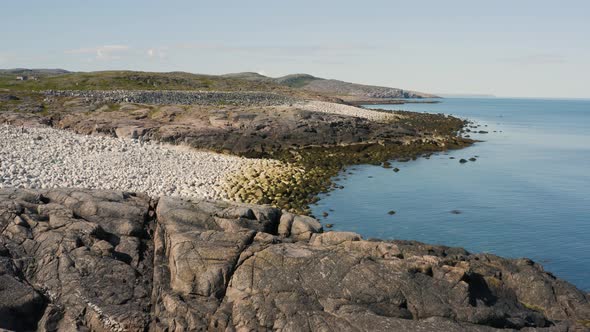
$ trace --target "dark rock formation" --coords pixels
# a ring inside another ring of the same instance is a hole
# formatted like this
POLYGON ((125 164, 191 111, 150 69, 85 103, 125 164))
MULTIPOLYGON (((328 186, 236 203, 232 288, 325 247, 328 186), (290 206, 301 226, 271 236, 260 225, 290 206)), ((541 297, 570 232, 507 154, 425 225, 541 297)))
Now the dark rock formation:
POLYGON ((97 331, 272 330, 301 331, 331 330, 378 331, 405 330, 436 331, 487 331, 493 328, 532 328, 555 331, 584 330, 590 316, 589 297, 571 285, 543 271, 542 267, 527 259, 510 260, 487 254, 470 254, 464 250, 405 241, 366 241, 353 232, 322 232, 322 226, 312 218, 294 215, 269 207, 164 198, 154 200, 139 194, 71 189, 52 190, 43 192, 3 189, 0 194, 0 329, 52 331, 89 330, 97 331))
POLYGON ((463 145, 465 141, 455 136, 455 132, 463 126, 463 121, 457 118, 421 113, 400 112, 403 118, 393 123, 381 123, 355 117, 306 111, 297 105, 265 106, 247 106, 257 100, 261 103, 286 102, 285 97, 273 94, 256 93, 256 97, 246 97, 249 93, 145 91, 61 91, 40 106, 39 100, 31 100, 21 105, 4 105, 6 111, 0 111, 0 123, 28 126, 49 125, 61 129, 69 129, 81 134, 98 134, 187 145, 198 148, 249 156, 266 156, 291 149, 313 146, 346 146, 380 144, 399 145, 408 140, 429 142, 433 141, 432 132, 463 145), (188 104, 193 98, 204 105, 158 105, 164 101, 182 103, 185 97, 188 104), (149 104, 143 105, 125 103, 111 104, 134 96, 149 104), (229 102, 217 104, 218 98, 237 99, 241 106, 232 106, 229 102), (249 98, 250 102, 239 98, 249 98))

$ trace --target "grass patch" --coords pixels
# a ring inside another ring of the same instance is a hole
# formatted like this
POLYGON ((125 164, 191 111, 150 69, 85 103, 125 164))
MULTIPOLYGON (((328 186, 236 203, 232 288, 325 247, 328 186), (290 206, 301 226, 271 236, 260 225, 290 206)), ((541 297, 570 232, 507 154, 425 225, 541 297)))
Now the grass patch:
POLYGON ((544 312, 544 308, 541 307, 536 305, 531 304, 524 302, 521 301, 520 303, 526 308, 530 310, 531 310, 542 313, 544 312))
POLYGON ((252 81, 220 76, 195 74, 180 72, 158 73, 130 71, 101 71, 99 72, 77 73, 70 73, 55 75, 38 76, 38 80, 16 81, 16 75, 10 74, 0 74, 0 89, 6 89, 18 91, 67 90, 184 90, 225 91, 261 91, 285 93, 291 95, 296 95, 302 93, 270 81, 252 81))

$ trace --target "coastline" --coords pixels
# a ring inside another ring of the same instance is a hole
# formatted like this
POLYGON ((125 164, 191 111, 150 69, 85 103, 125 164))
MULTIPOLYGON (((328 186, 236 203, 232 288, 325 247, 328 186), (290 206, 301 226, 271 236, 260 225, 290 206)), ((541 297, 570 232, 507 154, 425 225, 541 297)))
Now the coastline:
POLYGON ((0 263, 22 262, 4 270, 0 281, 11 286, 0 288, 0 297, 19 301, 2 323, 18 330, 33 330, 37 327, 69 329, 82 325, 93 330, 123 331, 170 330, 230 329, 271 330, 288 326, 301 331, 314 331, 334 326, 347 330, 374 331, 406 330, 485 331, 532 329, 542 331, 584 330, 590 326, 590 297, 569 284, 544 271, 541 266, 527 259, 507 259, 488 254, 472 254, 460 248, 430 245, 413 241, 366 240, 357 234, 348 232, 325 232, 317 220, 266 206, 164 197, 154 197, 128 192, 68 188, 43 190, 0 189, 0 207, 16 207, 0 216, 0 225, 4 226, 0 244, 0 263))
POLYGON ((372 99, 345 100, 346 103, 355 106, 361 107, 364 105, 393 105, 414 104, 434 104, 443 102, 438 100, 432 100, 410 99, 395 99, 377 98, 372 99))
MULTIPOLYGON (((11 123, 11 130, 39 126, 58 135, 85 137, 92 141, 112 141, 151 145, 172 144, 155 159, 178 159, 173 150, 181 152, 200 150, 220 158, 263 158, 213 175, 211 184, 228 195, 166 197, 168 192, 153 192, 150 196, 130 190, 50 189, 0 189, 0 207, 7 207, 8 218, 1 219, 5 237, 0 244, 0 259, 13 258, 36 265, 8 271, 13 291, 29 295, 27 305, 15 317, 33 317, 44 325, 45 317, 76 317, 76 307, 89 308, 80 320, 86 326, 106 326, 110 329, 145 330, 148 325, 163 329, 234 328, 267 329, 291 326, 313 331, 340 322, 342 329, 377 330, 445 329, 449 331, 536 328, 587 329, 590 315, 589 295, 544 271, 541 266, 527 259, 507 259, 488 254, 471 254, 463 249, 406 241, 365 240, 357 233, 326 231, 319 220, 309 216, 308 205, 334 186, 332 179, 342 170, 355 164, 375 164, 391 171, 388 160, 407 161, 439 151, 464 148, 476 141, 462 137, 471 122, 442 114, 360 109, 338 104, 302 104, 241 107, 215 104, 194 106, 88 103, 78 99, 55 99, 41 111, 0 111, 0 122, 11 123), (87 266, 86 272, 78 274, 76 269, 51 270, 51 259, 87 266), (48 251, 30 251, 42 242, 48 251), (213 201, 207 199, 233 199, 241 202, 213 201), (58 258, 43 254, 56 251, 58 258), (157 322, 150 309, 158 311, 157 322), (26 274, 37 269, 48 272, 26 274), (76 295, 66 299, 61 293, 76 295), (319 322, 308 317, 322 317, 319 322)), ((44 144, 33 136, 22 136, 29 144, 44 144)))
MULTIPOLYGON (((457 118, 436 114, 374 110, 321 101, 296 101, 286 105, 284 97, 272 94, 222 93, 209 92, 205 94, 170 91, 164 93, 145 91, 134 92, 118 91, 44 91, 43 111, 0 112, 0 122, 24 126, 48 126, 81 134, 100 135, 150 142, 158 142, 250 158, 273 159, 286 166, 268 167, 270 162, 266 162, 265 171, 257 166, 234 170, 227 178, 216 180, 216 187, 225 189, 222 197, 257 204, 271 204, 300 213, 309 214, 309 204, 315 202, 319 193, 329 191, 334 185, 331 180, 344 167, 363 163, 380 164, 393 159, 412 159, 426 153, 464 147, 474 142, 456 135, 468 123, 457 118), (191 105, 154 105, 149 102, 162 100, 163 95, 168 102, 177 100, 191 105), (233 112, 235 100, 243 103, 239 113, 233 112), (121 102, 130 98, 149 104, 121 102), (285 127, 292 128, 286 136, 285 127), (198 105, 192 105, 192 98, 198 105)), ((20 96, 20 103, 27 107, 31 95, 20 96)), ((220 198, 219 193, 204 198, 220 198)), ((184 192, 192 189, 181 184, 184 192)), ((154 194, 169 194, 173 192, 161 191, 154 194)))

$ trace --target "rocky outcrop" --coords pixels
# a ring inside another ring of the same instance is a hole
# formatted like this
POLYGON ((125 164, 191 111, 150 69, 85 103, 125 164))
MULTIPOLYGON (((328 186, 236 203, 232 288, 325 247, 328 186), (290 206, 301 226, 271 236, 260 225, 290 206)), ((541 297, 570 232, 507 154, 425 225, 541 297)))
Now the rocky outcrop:
POLYGON ((272 207, 167 198, 153 199, 143 195, 121 192, 62 189, 39 191, 5 189, 0 192, 0 329, 17 330, 169 331, 200 330, 224 331, 269 330, 294 331, 390 331, 394 330, 447 331, 510 329, 558 331, 585 330, 590 318, 590 297, 573 286, 543 271, 542 267, 527 259, 510 260, 487 254, 470 254, 464 250, 405 241, 368 241, 351 232, 323 232, 321 224, 312 218, 290 214, 272 207))
MULTIPOLYGON (((44 112, 36 112, 37 105, 31 101, 31 111, 20 110, 23 106, 5 105, 5 111, 0 111, 0 122, 18 126, 39 126, 48 125, 61 129, 67 129, 82 134, 99 134, 127 138, 133 138, 188 145, 200 149, 229 152, 233 154, 251 156, 267 156, 282 151, 314 146, 333 146, 367 144, 390 144, 397 145, 406 140, 416 140, 431 139, 433 135, 443 136, 452 140, 461 139, 455 134, 464 124, 462 119, 433 114, 406 112, 379 112, 338 104, 317 102, 288 104, 277 106, 235 106, 225 103, 210 105, 158 105, 158 100, 142 100, 151 103, 142 105, 128 103, 110 104, 119 98, 116 91, 75 92, 77 97, 53 97, 46 100, 44 112), (100 101, 92 99, 94 94, 101 95, 114 95, 112 102, 106 97, 100 101)), ((155 94, 176 93, 163 91, 150 93, 155 94)), ((69 96, 74 92, 58 92, 69 96)), ((199 94, 186 92, 177 92, 181 94, 199 94)))
POLYGON ((152 243, 149 235, 150 199, 140 195, 124 193, 70 190, 59 190, 42 193, 9 189, 0 191, 0 248, 2 246, 0 276, 0 328, 19 330, 59 331, 86 328, 99 331, 141 330, 151 322, 149 298, 152 282, 152 243))

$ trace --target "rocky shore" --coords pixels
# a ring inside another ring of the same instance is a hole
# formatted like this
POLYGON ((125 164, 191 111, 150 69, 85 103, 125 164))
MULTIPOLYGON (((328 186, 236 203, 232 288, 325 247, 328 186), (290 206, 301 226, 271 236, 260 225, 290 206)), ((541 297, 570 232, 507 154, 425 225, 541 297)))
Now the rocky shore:
MULTIPOLYGON (((223 197, 216 193, 204 197, 227 198, 253 203, 268 203, 300 213, 309 213, 308 205, 318 194, 331 188, 331 179, 345 166, 363 163, 381 163, 388 160, 414 158, 424 153, 463 147, 473 142, 456 135, 465 124, 463 120, 445 115, 371 110, 348 105, 314 100, 300 100, 290 104, 270 105, 262 103, 254 105, 238 99, 239 105, 223 102, 219 104, 215 98, 197 98, 201 104, 182 105, 182 98, 189 96, 203 96, 201 92, 147 91, 52 91, 49 95, 0 93, 7 100, 0 103, 0 122, 16 126, 32 127, 47 126, 87 135, 95 135, 149 142, 159 142, 251 158, 269 158, 282 162, 283 169, 271 168, 259 173, 256 168, 230 172, 230 177, 222 181, 223 197), (129 96, 142 96, 141 103, 123 102, 129 96), (169 105, 160 105, 162 94, 170 94, 169 105)), ((181 192, 190 198, 195 189, 184 183, 172 182, 169 188, 149 189, 142 185, 136 186, 137 181, 121 180, 129 185, 88 186, 92 188, 119 189, 148 192, 155 195, 175 195, 181 192)), ((207 92, 207 96, 226 96, 245 95, 236 92, 207 92)), ((74 186, 79 184, 60 180, 59 185, 74 186)), ((284 103, 286 97, 280 97, 276 102, 284 103)), ((92 182, 82 180, 85 186, 92 182)))
POLYGON ((378 111, 316 100, 304 100, 263 92, 95 91, 48 91, 44 93, 0 93, 0 319, 0 329, 23 331, 335 331, 494 331, 499 329, 530 331, 582 331, 590 329, 590 298, 570 284, 558 279, 528 259, 510 260, 487 254, 471 254, 462 249, 404 241, 363 240, 357 233, 325 232, 321 223, 305 214, 318 193, 334 187, 330 179, 348 165, 370 163, 392 168, 391 160, 406 161, 425 154, 468 146, 474 142, 459 135, 468 122, 440 114, 378 111))
POLYGON ((356 233, 324 232, 320 223, 312 218, 292 214, 272 207, 163 197, 157 198, 126 192, 79 189, 24 190, 0 189, 0 329, 24 331, 263 331, 311 331, 328 330, 361 331, 495 331, 499 329, 529 331, 582 331, 588 329, 590 321, 590 297, 571 285, 543 271, 542 267, 527 259, 510 260, 487 254, 471 254, 462 249, 428 245, 415 242, 364 240, 356 233))

